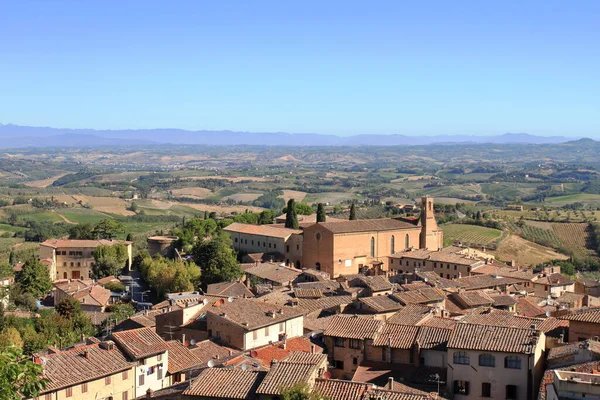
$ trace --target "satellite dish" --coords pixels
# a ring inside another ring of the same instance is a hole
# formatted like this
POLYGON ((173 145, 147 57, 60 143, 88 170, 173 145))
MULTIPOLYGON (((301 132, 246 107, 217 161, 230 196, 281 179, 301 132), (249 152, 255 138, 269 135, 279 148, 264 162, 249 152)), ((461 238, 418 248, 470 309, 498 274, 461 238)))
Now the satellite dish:
POLYGON ((231 303, 232 301, 233 303, 234 298, 232 297, 228 297, 227 301, 231 303))
POLYGON ((204 305, 207 305, 209 302, 209 300, 205 298, 206 299, 202 299, 204 300, 202 301, 204 305))
POLYGON ((189 343, 190 343, 191 346, 193 346, 198 342, 194 339, 191 339, 189 343))
POLYGON ((331 379, 331 373, 329 371, 325 371, 323 374, 323 378, 327 380, 331 379))
POLYGON ((250 351, 250 355, 252 358, 256 358, 258 354, 255 350, 251 350, 253 351, 250 351))
POLYGON ((248 370, 248 365, 244 363, 241 365, 241 370, 246 371, 248 370))
POLYGON ((317 337, 317 333, 316 332, 312 332, 311 334, 311 338, 316 338, 317 337))
POLYGON ((551 314, 549 310, 545 312, 547 313, 545 315, 548 317, 550 317, 551 314))
POLYGON ((211 360, 209 360, 207 364, 209 368, 213 368, 215 366, 215 362, 212 358, 211 360))

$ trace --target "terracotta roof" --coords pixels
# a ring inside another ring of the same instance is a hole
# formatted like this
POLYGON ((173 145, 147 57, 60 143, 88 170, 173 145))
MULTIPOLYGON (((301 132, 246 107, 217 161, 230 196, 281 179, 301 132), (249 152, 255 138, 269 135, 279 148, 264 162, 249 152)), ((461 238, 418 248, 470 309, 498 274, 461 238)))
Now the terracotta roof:
POLYGON ((282 284, 296 279, 302 272, 302 271, 275 263, 261 263, 253 267, 246 269, 245 273, 259 277, 259 278, 282 284))
POLYGON ((202 364, 202 360, 196 357, 197 356, 181 343, 178 341, 167 341, 168 353, 168 373, 172 374, 200 366, 202 364))
POLYGON ((429 255, 429 261, 447 263, 461 265, 465 265, 473 267, 473 268, 478 265, 483 265, 484 261, 459 254, 451 253, 450 252, 434 251, 429 255))
POLYGON ((46 376, 49 380, 47 387, 43 392, 53 391, 70 386, 98 379, 104 376, 111 375, 122 371, 131 369, 137 363, 129 361, 126 356, 120 349, 115 346, 112 350, 108 350, 101 348, 99 343, 95 343, 87 345, 64 350, 44 356, 42 356, 42 362, 45 362, 44 371, 46 376))
POLYGON ((320 346, 314 345, 305 337, 300 336, 300 337, 291 338, 286 340, 286 344, 284 349, 283 342, 277 342, 254 350, 252 353, 255 354, 254 358, 261 360, 264 365, 269 365, 272 360, 282 360, 294 353, 302 353, 311 354, 312 345, 314 346, 315 354, 321 354, 323 350, 320 346))
POLYGON ((137 360, 158 354, 163 353, 168 350, 167 344, 159 335, 155 333, 153 329, 146 327, 148 328, 143 328, 119 332, 114 332, 112 335, 113 339, 128 355, 137 360))
POLYGON ((531 281, 537 276, 530 270, 521 270, 517 268, 508 267, 504 264, 500 264, 495 262, 491 264, 486 264, 473 268, 471 272, 473 274, 479 274, 494 275, 499 276, 516 278, 531 281))
POLYGON ((235 281, 236 282, 223 282, 219 283, 211 284, 207 286, 206 294, 213 295, 218 295, 230 297, 244 297, 251 298, 255 296, 243 283, 235 281))
POLYGON ((363 297, 358 299, 359 302, 367 306, 376 312, 385 312, 396 311, 404 307, 397 301, 396 301, 390 296, 377 296, 373 297, 363 297))
POLYGON ((106 289, 99 285, 94 285, 82 290, 72 294, 72 297, 77 300, 84 305, 90 305, 102 307, 107 305, 110 298, 111 294, 110 290, 106 289))
POLYGON ((222 229, 225 230, 224 231, 270 237, 285 238, 293 234, 299 234, 303 232, 300 230, 284 228, 285 227, 275 227, 268 225, 258 225, 239 223, 235 222, 222 229))
POLYGON ((583 286, 587 288, 596 287, 600 286, 600 281, 591 279, 585 279, 581 278, 583 279, 579 279, 575 281, 579 283, 583 286))
POLYGON ((397 349, 411 349, 414 343, 418 332, 420 328, 416 326, 412 326, 393 324, 386 324, 373 342, 373 346, 386 346, 397 349))
POLYGON ((233 355, 238 353, 239 351, 228 348, 220 345, 210 340, 206 340, 201 342, 197 342, 194 346, 190 347, 189 349, 195 357, 197 359, 200 361, 199 365, 206 366, 210 360, 225 360, 233 355))
POLYGON ((417 325, 421 326, 425 326, 437 328, 453 329, 457 323, 456 319, 450 318, 446 318, 438 317, 434 316, 434 317, 426 319, 422 322, 417 325))
POLYGON ((354 315, 350 316, 344 315, 336 315, 331 320, 327 328, 324 333, 324 336, 329 336, 353 339, 373 339, 376 335, 383 325, 383 321, 365 318, 354 315))
POLYGON ((298 307, 299 311, 305 314, 314 312, 320 310, 325 310, 338 309, 340 306, 350 304, 355 300, 350 296, 328 296, 318 299, 298 299, 298 307))
POLYGON ((562 304, 563 303, 567 304, 571 307, 574 307, 577 303, 582 301, 585 296, 586 295, 580 294, 578 294, 570 292, 564 292, 560 297, 556 299, 556 301, 562 304))
POLYGON ((538 306, 536 301, 532 301, 527 297, 520 297, 515 300, 517 301, 516 310, 518 314, 530 317, 534 317, 544 315, 547 311, 543 308, 538 306))
POLYGON ((457 349, 485 351, 529 354, 535 347, 534 343, 538 338, 535 330, 529 329, 524 329, 496 326, 491 326, 461 323, 457 325, 451 334, 448 344, 448 348, 457 349))
POLYGON ((572 280, 561 274, 555 273, 551 274, 541 277, 533 282, 537 284, 542 284, 552 286, 561 286, 570 285, 574 283, 572 280))
POLYGON ((383 231, 409 229, 414 229, 418 227, 410 223, 388 218, 384 218, 382 219, 354 220, 347 220, 335 222, 331 222, 319 223, 319 226, 335 234, 366 232, 383 231))
POLYGON ((218 399, 253 399, 257 389, 266 374, 264 372, 250 371, 245 371, 237 369, 207 368, 202 371, 199 375, 192 383, 189 388, 183 391, 183 395, 213 398, 218 399))
MULTIPOLYGON (((399 285, 399 289, 402 291, 411 291, 419 289, 428 288, 432 287, 432 285, 430 285, 423 281, 415 281, 411 283, 403 284, 399 285)), ((438 275, 434 273, 437 277, 438 275)))
POLYGON ((367 276, 360 274, 353 275, 347 275, 348 281, 351 286, 363 286, 368 287, 371 291, 375 292, 380 291, 388 291, 392 289, 392 285, 390 281, 384 276, 380 275, 374 276, 367 276))
POLYGON ((408 249, 393 253, 390 257, 395 258, 409 258, 413 259, 424 260, 428 259, 430 255, 434 252, 433 250, 421 249, 408 249))
POLYGON ((392 296, 397 299, 402 303, 406 305, 409 304, 425 304, 435 302, 441 302, 446 298, 445 294, 442 290, 435 288, 429 287, 425 288, 403 292, 396 293, 392 296))
POLYGON ((294 318, 302 316, 302 311, 289 307, 283 307, 267 303, 253 299, 246 299, 242 300, 238 299, 231 302, 225 301, 221 304, 217 306, 213 305, 207 308, 207 313, 223 318, 240 327, 247 331, 258 329, 258 328, 271 325, 294 318))
MULTIPOLYGON (((433 399, 437 398, 441 400, 441 397, 432 397, 424 392, 418 390, 419 394, 413 392, 413 389, 409 392, 397 391, 393 391, 381 389, 371 389, 363 396, 363 400, 379 399, 384 400, 418 400, 433 399)), ((393 386, 399 386, 399 383, 395 382, 393 386)))
POLYGON ((298 288, 294 288, 294 293, 297 299, 298 298, 319 298, 323 297, 323 293, 321 289, 315 288, 306 288, 296 287, 298 288))
POLYGON ((301 282, 294 285, 298 288, 310 288, 319 289, 325 292, 333 292, 338 290, 342 286, 339 282, 331 280, 322 280, 324 281, 310 282, 301 282))
POLYGON ((469 324, 475 324, 493 326, 501 326, 528 329, 534 324, 536 329, 548 334, 555 329, 562 327, 568 327, 568 321, 560 320, 554 317, 542 318, 536 318, 517 315, 511 312, 490 308, 483 307, 471 311, 464 317, 462 321, 469 324))
POLYGON ((463 285, 467 290, 473 290, 489 288, 494 288, 505 285, 509 285, 517 283, 524 282, 525 280, 516 278, 508 277, 502 277, 490 275, 477 275, 473 276, 460 278, 456 280, 459 284, 463 285))
POLYGON ((462 291, 464 292, 455 293, 451 295, 452 298, 457 300, 462 307, 471 308, 481 306, 489 306, 493 304, 493 299, 483 291, 462 291))
POLYGON ((362 400, 363 395, 371 385, 364 383, 341 380, 333 380, 317 379, 314 386, 313 391, 317 393, 321 396, 329 400, 362 400))
POLYGON ((440 277, 438 274, 432 271, 423 272, 418 270, 415 275, 422 279, 427 281, 427 285, 428 284, 441 289, 459 288, 465 286, 454 280, 450 280, 445 278, 440 277))
POLYGON ((159 310, 149 310, 147 311, 142 311, 136 314, 129 318, 132 321, 138 324, 142 327, 156 327, 156 315, 163 313, 159 310))
POLYGON ((93 248, 105 245, 111 245, 118 244, 129 245, 133 243, 131 242, 116 240, 72 240, 54 239, 50 239, 40 244, 42 246, 56 248, 93 248))
POLYGON ((276 362, 271 368, 257 389, 256 393, 262 395, 279 395, 281 388, 290 387, 298 383, 304 383, 308 382, 312 375, 316 375, 317 366, 313 364, 290 363, 282 362, 276 362))
POLYGON ((593 308, 595 309, 590 309, 575 313, 561 317, 563 319, 571 321, 584 322, 591 323, 600 324, 600 308, 593 308))
POLYGON ((293 351, 286 358, 282 360, 282 362, 294 364, 320 365, 327 363, 327 354, 320 353, 316 353, 304 352, 293 351))
POLYGON ((572 363, 573 357, 575 355, 584 352, 588 352, 592 354, 594 359, 596 360, 600 359, 600 342, 592 340, 583 341, 567 344, 563 346, 550 349, 547 356, 547 363, 553 365, 563 365, 568 363, 572 363))
POLYGON ((109 276, 97 280, 97 283, 100 285, 104 285, 111 282, 116 282, 120 283, 121 281, 117 278, 114 276, 109 276))
POLYGON ((420 305, 414 304, 409 304, 404 308, 396 313, 386 321, 390 323, 405 325, 416 325, 426 319, 432 317, 432 309, 428 307, 420 305))
POLYGON ((448 340, 449 340, 452 329, 448 329, 426 326, 420 326, 416 339, 421 349, 428 349, 432 350, 445 351, 447 347, 448 340))
POLYGON ((517 302, 514 297, 509 295, 500 294, 498 295, 489 295, 489 297, 491 297, 493 301, 493 305, 496 307, 509 307, 514 305, 518 303, 517 302))

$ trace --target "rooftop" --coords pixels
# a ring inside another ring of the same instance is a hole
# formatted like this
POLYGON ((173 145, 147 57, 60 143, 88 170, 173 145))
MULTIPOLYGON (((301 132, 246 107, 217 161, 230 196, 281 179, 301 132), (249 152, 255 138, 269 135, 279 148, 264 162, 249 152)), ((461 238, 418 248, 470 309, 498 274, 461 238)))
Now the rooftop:
POLYGON ((416 226, 410 223, 389 218, 383 218, 381 219, 355 220, 348 220, 333 222, 318 223, 319 226, 335 234, 354 233, 369 232, 394 230, 413 229, 417 228, 416 226))
POLYGON ((571 321, 583 322, 600 324, 600 308, 592 308, 594 309, 589 309, 561 317, 561 319, 565 319, 571 321))
POLYGON ((168 352, 168 373, 171 374, 191 369, 199 366, 202 364, 202 360, 200 359, 192 352, 180 342, 174 340, 167 342, 168 352))
POLYGON ((54 248, 93 248, 105 245, 111 245, 118 244, 129 245, 133 243, 119 240, 80 240, 58 239, 49 239, 39 245, 54 248))
POLYGON ((377 333, 383 325, 383 321, 360 317, 356 315, 344 315, 340 314, 332 317, 330 322, 324 333, 324 336, 329 336, 353 339, 374 339, 377 333))
POLYGON ((192 383, 189 388, 183 391, 183 395, 213 398, 249 400, 253 398, 256 391, 265 376, 265 372, 253 371, 245 371, 237 369, 207 368, 202 371, 199 375, 192 383))
POLYGON ((294 318, 302 316, 302 311, 289 307, 283 307, 257 300, 251 299, 244 300, 235 300, 231 302, 225 301, 219 301, 215 303, 207 309, 208 313, 225 319, 243 328, 244 330, 249 331, 274 324, 294 318))
POLYGON ((500 326, 493 326, 459 323, 452 332, 448 344, 448 348, 457 349, 487 351, 495 352, 516 353, 530 354, 535 348, 538 338, 536 330, 530 329, 523 329, 500 326))
POLYGON ((119 332, 114 332, 112 335, 114 341, 132 358, 138 360, 166 352, 168 348, 167 344, 159 335, 154 332, 153 328, 147 327, 138 329, 119 332))
POLYGON ((316 375, 317 366, 313 364, 292 363, 282 362, 276 362, 271 368, 257 389, 256 393, 262 395, 279 395, 282 388, 292 386, 297 383, 305 383, 309 381, 312 375, 316 375))
POLYGON ((550 274, 543 276, 533 282, 537 284, 542 284, 552 286, 564 286, 574 284, 572 280, 567 277, 563 275, 558 273, 553 273, 555 274, 550 274))
POLYGON ((235 222, 222 229, 225 231, 231 232, 254 235, 279 238, 286 238, 293 234, 298 234, 302 233, 302 230, 290 229, 283 227, 274 227, 270 225, 258 225, 239 223, 235 222))
POLYGON ((280 265, 281 264, 268 262, 266 263, 261 263, 255 266, 245 269, 245 273, 256 276, 262 279, 283 284, 292 281, 298 277, 303 272, 300 270, 280 265))
POLYGON ((224 282, 211 284, 207 285, 206 294, 213 295, 218 295, 232 297, 246 297, 250 298, 255 296, 244 284, 240 282, 235 281, 233 282, 224 282))

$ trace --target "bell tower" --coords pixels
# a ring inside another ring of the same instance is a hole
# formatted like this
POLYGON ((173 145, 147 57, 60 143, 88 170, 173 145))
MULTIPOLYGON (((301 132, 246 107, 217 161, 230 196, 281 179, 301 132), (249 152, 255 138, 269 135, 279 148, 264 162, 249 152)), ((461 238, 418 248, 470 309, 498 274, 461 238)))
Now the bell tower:
POLYGON ((421 227, 420 240, 420 248, 436 251, 443 247, 443 231, 439 228, 435 219, 434 204, 433 198, 429 196, 423 196, 421 200, 421 206, 420 223, 421 227))

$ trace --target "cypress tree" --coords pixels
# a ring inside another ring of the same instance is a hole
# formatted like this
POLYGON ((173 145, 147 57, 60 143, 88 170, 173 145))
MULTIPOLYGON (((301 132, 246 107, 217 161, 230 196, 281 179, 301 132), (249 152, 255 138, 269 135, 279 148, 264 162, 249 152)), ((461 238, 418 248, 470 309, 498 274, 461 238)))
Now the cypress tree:
POLYGON ((319 203, 317 209, 316 222, 326 222, 326 215, 323 203, 319 203))
POLYGON ((350 209, 349 221, 350 220, 356 220, 356 214, 355 205, 356 204, 352 203, 350 209))
POLYGON ((14 251, 11 249, 9 256, 9 263, 12 267, 13 266, 16 264, 16 257, 14 251))
POLYGON ((286 214, 285 227, 288 228, 294 229, 298 229, 299 227, 296 210, 295 207, 295 201, 293 198, 288 201, 287 206, 286 214))

